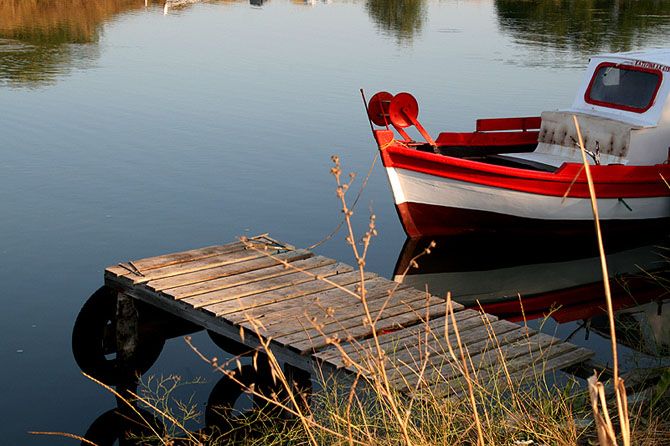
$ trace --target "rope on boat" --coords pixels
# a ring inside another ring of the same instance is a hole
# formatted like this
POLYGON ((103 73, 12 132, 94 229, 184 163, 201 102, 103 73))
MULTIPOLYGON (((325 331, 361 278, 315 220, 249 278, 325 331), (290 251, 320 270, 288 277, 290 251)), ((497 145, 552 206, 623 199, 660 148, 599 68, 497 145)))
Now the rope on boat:
POLYGON ((400 145, 404 147, 409 149, 410 147, 403 141, 395 139, 394 139, 389 142, 383 145, 380 145, 379 148, 380 150, 384 150, 390 146, 393 145, 400 145))

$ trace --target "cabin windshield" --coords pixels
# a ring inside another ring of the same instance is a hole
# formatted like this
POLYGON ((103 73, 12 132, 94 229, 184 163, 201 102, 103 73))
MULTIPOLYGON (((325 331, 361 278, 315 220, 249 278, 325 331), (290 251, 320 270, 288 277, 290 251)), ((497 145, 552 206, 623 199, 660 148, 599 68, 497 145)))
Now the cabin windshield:
POLYGON ((598 66, 585 95, 586 102, 591 104, 641 113, 647 110, 653 105, 653 101, 661 82, 662 76, 661 71, 644 68, 604 63, 598 66))

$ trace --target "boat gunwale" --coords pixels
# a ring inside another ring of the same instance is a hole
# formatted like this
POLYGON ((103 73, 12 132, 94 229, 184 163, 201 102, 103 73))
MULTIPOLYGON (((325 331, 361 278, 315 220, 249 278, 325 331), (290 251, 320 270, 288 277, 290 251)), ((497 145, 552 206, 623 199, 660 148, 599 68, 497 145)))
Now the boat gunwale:
MULTIPOLYGON (((565 163, 553 172, 548 172, 491 164, 485 162, 420 151, 415 149, 408 148, 401 144, 392 144, 381 150, 383 163, 386 168, 400 168, 433 176, 542 195, 560 196, 569 190, 569 197, 582 198, 589 197, 586 177, 581 163, 565 163)), ((670 191, 663 179, 670 179, 670 164, 658 164, 646 166, 612 165, 590 165, 597 193, 599 198, 622 198, 670 196, 670 191), (617 185, 623 186, 627 189, 634 185, 636 190, 622 190, 617 185)))

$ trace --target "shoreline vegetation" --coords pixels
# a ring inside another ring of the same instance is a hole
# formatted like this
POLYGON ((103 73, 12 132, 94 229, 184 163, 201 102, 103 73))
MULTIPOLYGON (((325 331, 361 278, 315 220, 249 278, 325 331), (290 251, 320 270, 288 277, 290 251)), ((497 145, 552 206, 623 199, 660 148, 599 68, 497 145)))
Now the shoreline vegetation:
MULTIPOLYGON (((452 382, 460 387, 448 396, 422 385, 427 359, 436 352, 424 351, 423 357, 408 365, 419 377, 418 384, 403 394, 391 387, 386 365, 391 355, 382 348, 375 329, 371 339, 358 342, 359 354, 354 357, 341 348, 338 339, 328 339, 342 356, 343 362, 355 368, 356 374, 329 376, 313 370, 316 392, 295 386, 273 354, 269 339, 261 347, 225 362, 203 355, 188 337, 184 338, 198 357, 207 362, 225 377, 222 388, 228 403, 209 405, 204 415, 209 428, 191 432, 187 427, 203 417, 196 403, 176 397, 177 389, 196 383, 185 383, 177 376, 146 378, 138 392, 116 390, 90 377, 115 395, 119 403, 119 417, 130 432, 130 444, 183 445, 213 445, 234 444, 259 445, 291 444, 328 445, 516 445, 670 445, 669 374, 667 368, 655 386, 628 399, 624 382, 618 375, 614 326, 611 332, 615 378, 602 384, 598 375, 589 378, 587 386, 570 375, 544 376, 541 363, 522 380, 512 378, 506 359, 496 348, 497 340, 494 331, 489 332, 492 358, 489 369, 478 368, 462 343, 449 296, 447 296, 447 323, 439 329, 427 328, 426 332, 443 341, 444 352, 461 376, 452 382), (252 402, 251 410, 241 413, 235 407, 235 399, 244 392, 252 402)), ((365 323, 374 326, 376 320, 367 305, 364 275, 365 255, 376 234, 374 214, 370 216, 368 227, 362 238, 355 238, 351 217, 354 213, 345 198, 355 179, 354 173, 344 183, 338 157, 333 157, 334 167, 330 170, 337 183, 336 194, 341 203, 346 239, 356 258, 361 278, 356 294, 365 310, 365 323)), ((37 434, 63 435, 80 440, 82 444, 102 445, 92 439, 70 434, 33 432, 37 434)), ((408 271, 419 258, 430 254, 431 245, 409 263, 408 271)), ((259 333, 263 322, 250 317, 259 333)), ((314 328, 325 337, 318 324, 314 328)))

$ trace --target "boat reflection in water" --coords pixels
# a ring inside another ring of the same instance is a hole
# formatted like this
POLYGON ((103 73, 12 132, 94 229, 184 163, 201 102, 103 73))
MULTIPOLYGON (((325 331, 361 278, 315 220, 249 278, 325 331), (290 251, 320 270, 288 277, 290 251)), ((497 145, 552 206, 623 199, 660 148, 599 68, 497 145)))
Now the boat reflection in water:
MULTIPOLYGON (((506 234, 498 235, 407 239, 395 267, 394 280, 421 289, 427 289, 432 295, 445 296, 448 291, 454 300, 472 308, 481 307, 487 312, 512 321, 550 316, 560 323, 591 318, 606 312, 601 265, 594 237, 581 239, 554 237, 517 236, 506 234), (434 239, 436 246, 416 260, 416 267, 409 268, 412 259, 423 252, 434 239)), ((649 302, 655 302, 659 313, 666 290, 658 282, 667 279, 668 266, 663 256, 665 241, 627 240, 605 240, 612 296, 615 310, 632 307, 649 302)))

